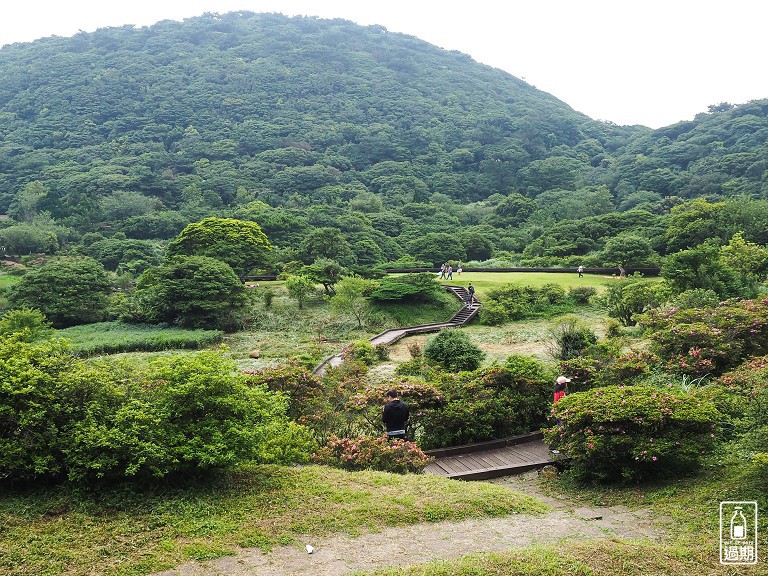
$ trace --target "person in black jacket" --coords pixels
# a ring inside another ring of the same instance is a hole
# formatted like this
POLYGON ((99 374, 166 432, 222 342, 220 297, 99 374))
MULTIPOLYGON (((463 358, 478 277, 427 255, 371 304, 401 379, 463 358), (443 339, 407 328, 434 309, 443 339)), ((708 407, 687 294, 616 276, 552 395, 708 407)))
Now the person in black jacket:
POLYGON ((406 427, 409 416, 409 409, 407 404, 399 399, 399 393, 395 390, 389 390, 386 394, 389 401, 383 406, 383 422, 384 422, 388 439, 396 438, 406 440, 406 427))

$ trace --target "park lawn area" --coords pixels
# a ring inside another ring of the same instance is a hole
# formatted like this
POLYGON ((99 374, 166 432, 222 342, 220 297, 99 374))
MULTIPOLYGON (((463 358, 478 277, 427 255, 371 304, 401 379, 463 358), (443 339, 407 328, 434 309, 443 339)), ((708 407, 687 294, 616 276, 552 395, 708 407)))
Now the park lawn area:
MULTIPOLYGON (((596 288, 599 293, 605 290, 607 283, 621 281, 618 277, 605 276, 594 274, 586 274, 580 279, 577 273, 521 272, 465 272, 460 275, 454 274, 452 280, 437 280, 442 284, 447 284, 467 287, 470 282, 474 285, 478 299, 482 300, 484 293, 488 291, 508 284, 523 285, 529 285, 537 287, 547 284, 558 284, 567 290, 577 287, 588 286, 596 288)), ((649 279, 660 280, 657 276, 649 279)))
POLYGON ((197 479, 186 486, 149 488, 141 493, 122 486, 79 491, 72 488, 56 487, 29 489, 18 494, 0 491, 0 573, 5 576, 102 575, 138 576, 173 567, 191 559, 204 560, 234 554, 237 547, 259 547, 266 550, 275 545, 294 543, 301 535, 322 536, 338 533, 356 535, 390 526, 544 512, 548 508, 539 501, 495 484, 458 482, 432 475, 401 475, 378 472, 349 472, 318 466, 291 468, 276 466, 256 466, 242 471, 223 474, 212 480, 197 479))

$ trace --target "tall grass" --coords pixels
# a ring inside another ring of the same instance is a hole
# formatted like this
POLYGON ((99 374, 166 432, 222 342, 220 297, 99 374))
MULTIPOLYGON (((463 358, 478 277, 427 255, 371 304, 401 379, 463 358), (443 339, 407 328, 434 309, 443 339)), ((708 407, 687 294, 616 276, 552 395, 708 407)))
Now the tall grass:
POLYGON ((219 342, 223 339, 223 332, 216 330, 188 329, 143 325, 133 325, 115 321, 76 326, 58 330, 54 336, 70 340, 74 351, 82 355, 89 355, 145 351, 159 351, 175 349, 200 349, 219 342))

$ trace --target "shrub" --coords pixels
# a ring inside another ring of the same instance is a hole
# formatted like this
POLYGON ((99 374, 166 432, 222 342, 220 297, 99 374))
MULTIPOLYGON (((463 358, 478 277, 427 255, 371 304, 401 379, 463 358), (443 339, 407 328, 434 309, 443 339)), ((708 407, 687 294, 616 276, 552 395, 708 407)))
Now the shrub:
POLYGON ((657 476, 672 475, 691 470, 699 466, 701 456, 710 451, 714 445, 716 426, 722 416, 709 400, 699 395, 681 393, 640 385, 636 386, 609 386, 567 396, 553 406, 552 413, 559 423, 545 430, 545 441, 571 458, 574 471, 580 478, 599 481, 636 480, 657 476))
POLYGON ((566 290, 558 284, 550 283, 542 285, 539 289, 539 294, 544 297, 549 304, 556 304, 564 302, 566 299, 566 290))
POLYGON ((485 356, 484 352, 472 342, 468 335, 459 329, 453 328, 443 330, 428 342, 424 350, 424 358, 438 364, 451 371, 470 371, 478 368, 485 356))
POLYGON ((568 295, 578 304, 584 305, 589 303, 591 297, 597 294, 596 288, 589 286, 578 286, 570 289, 568 295))
POLYGON ((0 479, 15 480, 68 478, 77 481, 112 480, 160 478, 180 474, 193 474, 212 469, 236 467, 248 461, 286 463, 306 461, 313 446, 306 432, 285 416, 285 399, 260 387, 250 387, 234 371, 234 363, 215 352, 160 358, 141 365, 107 360, 88 362, 73 358, 61 341, 48 341, 36 346, 11 339, 3 339, 0 354, 13 356, 14 362, 1 362, 0 395, 0 479))
POLYGON ((32 342, 46 337, 53 333, 53 329, 50 322, 48 322, 43 313, 38 310, 29 308, 21 308, 14 310, 8 310, 0 319, 0 336, 5 336, 15 334, 20 339, 27 342, 32 342))
POLYGON ((712 308, 717 306, 720 301, 717 294, 712 290, 697 288, 684 291, 672 299, 669 306, 677 309, 698 308, 712 308))
POLYGON ((243 371, 247 376, 246 380, 250 386, 265 386, 273 391, 283 393, 288 399, 288 407, 287 414, 294 419, 299 420, 303 415, 313 413, 322 401, 323 394, 321 381, 308 370, 294 364, 285 364, 256 371, 243 371))
POLYGON ((347 361, 352 360, 359 362, 367 366, 373 365, 381 359, 381 355, 369 340, 356 340, 345 346, 341 352, 342 357, 347 361))
POLYGON ((484 297, 484 305, 480 313, 480 318, 483 323, 490 325, 497 325, 507 321, 524 319, 530 317, 559 314, 572 310, 573 306, 568 301, 565 290, 557 284, 546 284, 540 287, 528 286, 521 286, 510 284, 495 289, 489 290, 484 297))
POLYGON ((421 302, 434 301, 438 299, 437 295, 443 292, 443 288, 431 272, 406 274, 399 276, 388 276, 381 279, 378 288, 370 293, 370 299, 377 301, 412 301, 421 302))
POLYGON ((544 424, 551 404, 552 385, 551 376, 539 367, 534 367, 534 360, 516 356, 510 363, 511 368, 493 366, 473 374, 465 373, 443 378, 437 386, 444 396, 443 404, 425 415, 424 432, 420 440, 425 449, 484 441, 530 432, 544 424))
POLYGON ((576 357, 582 354, 589 346, 594 345, 597 341, 597 337, 595 333, 577 318, 574 316, 566 316, 555 324, 555 325, 550 331, 550 335, 553 341, 551 348, 551 353, 554 358, 561 360, 568 360, 576 357))
POLYGON ((329 438, 328 443, 316 451, 312 456, 312 461, 318 464, 331 466, 351 471, 365 470, 369 469, 403 474, 408 473, 421 473, 432 459, 425 454, 415 443, 398 439, 388 440, 386 436, 374 438, 363 436, 355 438, 340 438, 334 435, 329 438))
POLYGON ((195 473, 215 469, 231 469, 250 461, 285 463, 307 460, 312 447, 307 434, 285 416, 286 404, 283 398, 260 387, 247 387, 244 377, 234 372, 234 363, 215 352, 202 352, 191 355, 158 358, 141 367, 126 365, 118 372, 108 364, 92 364, 74 380, 80 387, 93 381, 93 369, 101 373, 100 385, 86 397, 83 417, 70 423, 66 439, 66 464, 68 477, 75 480, 146 478, 195 473))
POLYGON ((640 318, 641 324, 649 331, 653 350, 665 361, 668 369, 680 373, 696 376, 707 374, 720 374, 736 366, 749 356, 760 356, 768 353, 768 296, 757 300, 730 300, 722 303, 715 308, 668 309, 652 311, 640 318))

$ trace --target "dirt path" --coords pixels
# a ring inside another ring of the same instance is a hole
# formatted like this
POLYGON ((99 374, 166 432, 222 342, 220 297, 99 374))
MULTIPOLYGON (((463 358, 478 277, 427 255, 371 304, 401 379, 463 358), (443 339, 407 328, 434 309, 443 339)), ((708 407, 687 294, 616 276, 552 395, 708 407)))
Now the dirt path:
POLYGON ((367 571, 389 566, 406 565, 448 559, 476 552, 495 552, 531 544, 576 539, 621 537, 658 540, 665 536, 664 526, 668 519, 654 517, 648 509, 632 510, 623 506, 585 508, 563 499, 547 497, 540 490, 536 471, 526 474, 498 479, 493 482, 533 496, 547 503, 553 510, 543 515, 515 515, 499 518, 421 524, 400 528, 388 528, 376 533, 357 537, 339 536, 324 538, 304 537, 296 545, 276 548, 267 555, 256 549, 243 549, 236 555, 202 563, 190 562, 155 576, 340 576, 356 571, 367 571), (312 554, 306 553, 306 543, 315 548, 312 554))

